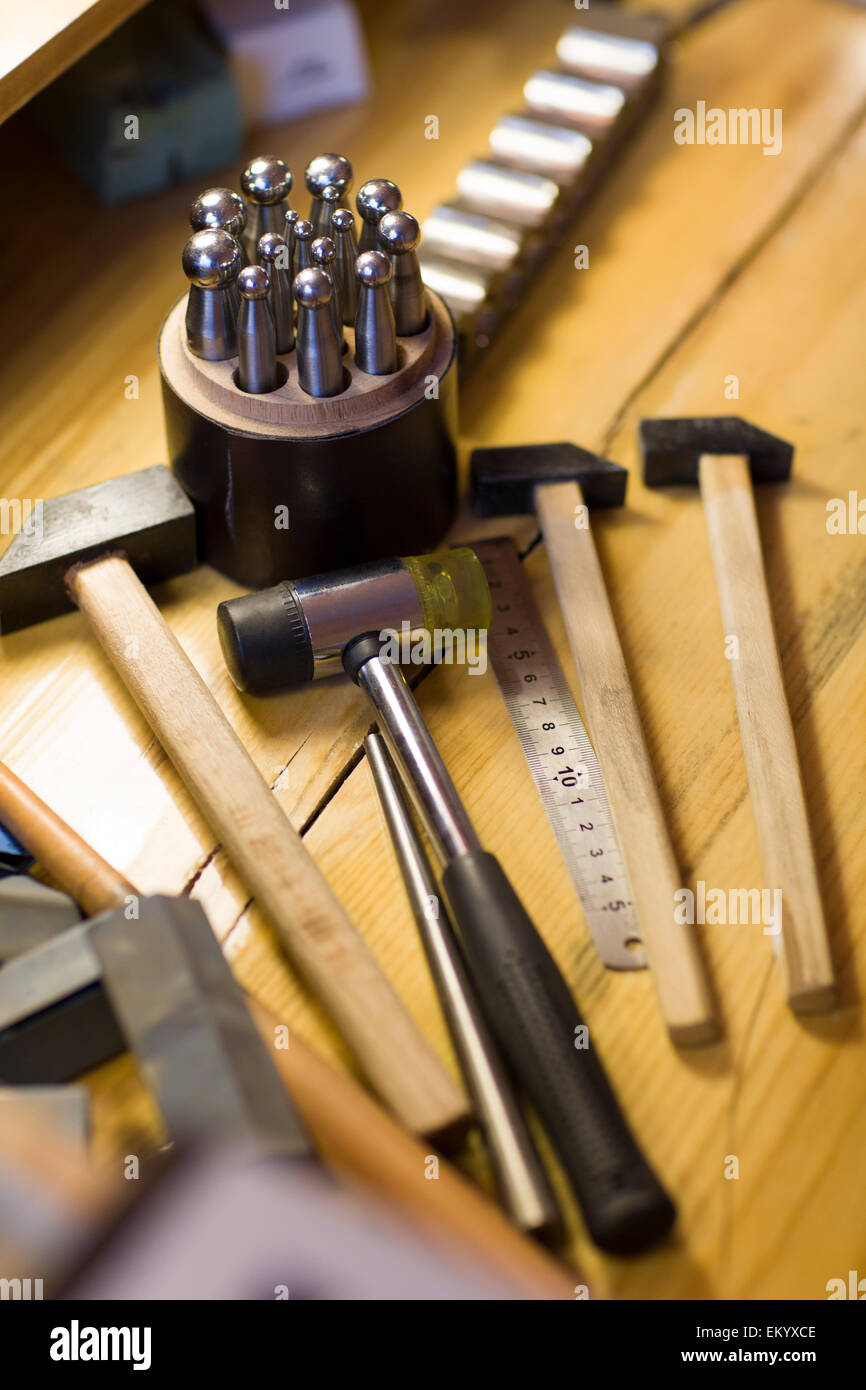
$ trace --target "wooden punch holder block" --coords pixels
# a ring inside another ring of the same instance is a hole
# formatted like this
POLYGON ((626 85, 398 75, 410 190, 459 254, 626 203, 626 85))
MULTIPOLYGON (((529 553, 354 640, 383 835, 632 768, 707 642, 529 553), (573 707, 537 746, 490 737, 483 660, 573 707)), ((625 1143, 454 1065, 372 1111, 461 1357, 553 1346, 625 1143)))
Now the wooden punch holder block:
POLYGON ((256 396, 236 386, 237 358, 210 362, 191 353, 185 335, 186 294, 170 311, 160 333, 159 352, 170 459, 176 476, 196 507, 201 559, 249 588, 268 587, 293 574, 313 574, 397 553, 419 553, 432 549, 450 526, 456 509, 456 430, 457 426, 456 335, 450 313, 439 296, 427 288, 428 322, 423 332, 398 339, 398 371, 386 376, 369 375, 356 366, 353 328, 345 327, 344 391, 325 398, 309 396, 300 385, 295 349, 278 357, 286 379, 276 390, 256 396))

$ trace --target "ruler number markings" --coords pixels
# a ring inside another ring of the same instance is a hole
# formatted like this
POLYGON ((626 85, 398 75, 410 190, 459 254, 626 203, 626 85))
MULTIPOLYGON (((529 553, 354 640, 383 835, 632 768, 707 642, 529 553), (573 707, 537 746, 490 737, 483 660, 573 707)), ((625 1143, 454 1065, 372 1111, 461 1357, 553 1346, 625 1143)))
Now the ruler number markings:
MULTIPOLYGON (((608 938, 604 918, 619 920, 618 964, 624 964, 622 941, 638 936, 624 865, 595 754, 530 594, 524 599, 521 589, 528 584, 519 559, 501 554, 507 570, 515 569, 507 586, 498 565, 501 552, 495 542, 479 546, 491 593, 493 617, 489 639, 492 662, 531 772, 600 951, 606 959, 604 943, 608 938)), ((644 963, 635 956, 629 964, 644 963)))

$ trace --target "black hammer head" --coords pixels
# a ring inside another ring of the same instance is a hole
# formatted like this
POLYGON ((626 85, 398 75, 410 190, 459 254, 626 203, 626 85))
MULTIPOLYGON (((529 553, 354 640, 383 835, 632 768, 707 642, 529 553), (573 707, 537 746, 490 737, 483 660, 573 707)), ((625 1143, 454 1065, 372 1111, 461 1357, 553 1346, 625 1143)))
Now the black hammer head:
POLYGON ((755 482, 785 481, 791 476, 793 445, 736 416, 646 419, 640 421, 639 436, 644 464, 644 482, 649 487, 673 485, 698 485, 698 459, 704 454, 744 455, 749 457, 751 476, 755 482))
POLYGON ((552 443, 496 448, 476 449, 472 454, 470 464, 472 493, 476 515, 481 517, 530 513, 535 510, 534 491, 538 485, 575 481, 579 484, 586 504, 590 508, 621 506, 624 502, 628 474, 626 468, 571 443, 552 443))
POLYGON ((73 566, 112 553, 124 554, 144 584, 152 584, 191 570, 197 564, 195 516, 192 504, 167 468, 159 465, 36 504, 0 560, 0 633, 6 634, 73 610, 75 606, 66 586, 66 576, 73 566))

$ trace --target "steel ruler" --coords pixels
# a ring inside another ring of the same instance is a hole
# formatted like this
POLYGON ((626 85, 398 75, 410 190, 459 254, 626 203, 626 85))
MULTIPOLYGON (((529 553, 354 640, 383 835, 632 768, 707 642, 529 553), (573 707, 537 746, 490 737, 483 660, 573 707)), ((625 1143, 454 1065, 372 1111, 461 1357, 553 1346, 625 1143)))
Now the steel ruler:
POLYGON ((581 903, 586 921, 602 960, 608 968, 622 970, 646 968, 647 964, 627 875, 599 765, 590 740, 548 636, 514 543, 509 537, 472 543, 488 578, 494 610, 486 649, 543 805, 581 903))

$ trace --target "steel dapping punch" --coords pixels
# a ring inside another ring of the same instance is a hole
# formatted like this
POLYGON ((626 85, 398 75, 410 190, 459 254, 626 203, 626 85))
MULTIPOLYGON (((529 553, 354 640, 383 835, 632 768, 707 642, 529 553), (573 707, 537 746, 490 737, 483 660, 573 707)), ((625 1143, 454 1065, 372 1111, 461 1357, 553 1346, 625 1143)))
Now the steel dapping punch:
POLYGON ((274 324, 276 354, 289 352, 294 346, 294 324, 290 249, 284 237, 274 233, 268 233, 261 238, 259 244, 259 258, 269 278, 268 301, 274 324))
POLYGON ((408 897, 457 1058, 488 1151, 496 1183, 504 1207, 521 1229, 554 1241, 562 1234, 561 1214, 511 1081, 487 1026, 469 976, 444 903, 440 901, 434 876, 395 768, 381 734, 371 733, 365 740, 365 750, 408 897))
MULTIPOLYGON (((329 235, 322 235, 313 240, 311 247, 311 253, 314 265, 325 272, 331 284, 331 293, 329 308, 335 334, 341 354, 348 350, 343 331, 344 319, 340 294, 340 284, 336 274, 337 247, 333 237, 329 235)), ((336 190, 329 188, 325 192, 332 195, 336 190)), ((345 214, 352 215, 345 209, 340 210, 345 214)))
POLYGON ((189 571, 196 564, 195 519, 192 505, 166 468, 156 467, 44 503, 42 540, 16 537, 0 561, 0 629, 5 633, 78 606, 240 874, 277 931, 285 949, 313 987, 354 1050, 372 1084, 409 1127, 427 1134, 441 1133, 465 1115, 465 1101, 394 992, 217 703, 142 585, 189 571), (131 651, 129 634, 138 639, 131 651))
POLYGON ((803 1012, 819 1012, 837 1004, 836 984, 810 835, 804 793, 772 619, 753 492, 753 482, 786 482, 792 471, 793 445, 739 418, 734 416, 643 420, 639 429, 647 486, 698 485, 704 507, 725 635, 738 638, 738 654, 730 663, 746 769, 767 887, 782 893, 781 960, 786 996, 791 1007, 803 1012))
POLYGON ((388 374, 396 370, 397 354, 396 332, 393 308, 388 293, 388 284, 392 277, 392 264, 381 250, 361 253, 355 261, 355 274, 357 283, 356 304, 356 360, 361 370, 374 375, 388 374))
MULTIPOLYGON (((381 578, 369 574, 370 567, 343 572, 335 584, 326 576, 271 591, 263 614, 262 595, 244 596, 219 606, 220 635, 229 668, 240 688, 258 693, 277 686, 268 662, 277 663, 289 685, 313 678, 316 648, 337 659, 370 698, 389 747, 444 869, 442 888, 486 1016, 510 1066, 541 1117, 579 1198, 592 1238, 604 1249, 620 1253, 639 1250, 665 1235, 675 1218, 674 1208, 631 1135, 594 1047, 583 1047, 584 1025, 558 968, 494 856, 484 852, 399 667, 382 658, 384 630, 427 626, 409 563, 392 561, 381 578), (371 623, 368 616, 377 597, 389 616, 371 623), (401 615, 392 605, 400 585, 409 603, 401 615), (310 613, 305 598, 305 583, 309 583, 310 613), (275 612, 286 599, 282 620, 275 612), (357 636, 346 636, 355 622, 357 636)), ((419 557, 416 564, 430 563, 430 593, 449 620, 433 622, 434 629, 487 628, 490 616, 489 592, 480 564, 471 551, 456 550, 441 557, 419 557)))
POLYGON ((387 213, 380 219, 377 229, 378 247, 392 258, 393 274, 388 284, 388 290, 393 306, 397 335, 412 336, 424 330, 428 317, 425 293, 417 253, 421 235, 420 225, 411 213, 402 210, 387 213))
POLYGON ((336 201, 338 207, 348 207, 347 196, 354 177, 352 166, 348 158, 344 155, 328 152, 315 156, 305 168, 305 186, 311 197, 310 219, 316 237, 328 234, 330 219, 330 200, 324 196, 326 189, 334 189, 338 195, 336 201))
POLYGON ((240 176, 241 187, 246 199, 246 220, 243 232, 244 244, 249 262, 255 264, 258 258, 259 241, 263 235, 272 232, 282 233, 285 225, 286 200, 291 190, 293 182, 292 172, 283 160, 271 155, 265 155, 254 158, 240 176))
POLYGON ((243 264, 240 243, 225 230, 215 228, 196 232, 187 241, 182 258, 183 270, 190 282, 185 320, 186 339, 191 352, 205 360, 220 361, 233 357, 238 352, 237 333, 237 320, 239 304, 238 280, 243 264))
POLYGON ((635 699, 588 520, 590 509, 624 505, 627 470, 571 443, 561 443, 475 450, 470 463, 476 511, 483 516, 535 512, 538 516, 577 673, 590 733, 602 773, 662 1014, 675 1043, 705 1044, 719 1035, 694 929, 674 921, 676 894, 682 884, 654 777, 635 699))
POLYGON ((400 210, 402 206, 402 194, 397 185, 390 180, 382 178, 368 180, 360 189, 356 196, 356 205, 361 221, 361 232, 359 251, 364 252, 378 249, 378 225, 384 215, 400 210))
POLYGON ((293 266, 296 276, 301 270, 313 268, 312 251, 312 243, 315 238, 315 230, 311 221, 301 218, 296 221, 294 226, 295 250, 293 266))
POLYGON ((238 357, 237 384, 239 389, 250 394, 262 394, 274 390, 278 382, 278 371, 275 326, 268 298, 272 288, 268 274, 263 266, 256 264, 247 267, 240 272, 237 283, 241 301, 237 322, 237 353, 238 357))
POLYGON ((298 381, 303 391, 312 398, 328 398, 340 393, 344 386, 340 344, 331 310, 333 287, 329 276, 320 266, 312 266, 298 272, 293 285, 293 294, 298 307, 297 343, 298 347, 298 381))
POLYGON ((354 227, 354 217, 350 210, 339 207, 333 214, 331 226, 331 235, 335 241, 336 255, 334 266, 334 275, 344 325, 355 326, 357 309, 357 289, 355 273, 355 265, 359 252, 357 239, 354 227))
POLYGON ((227 231, 241 246, 242 267, 248 263, 245 249, 242 239, 246 224, 246 205, 238 193, 228 188, 218 187, 207 189, 195 199, 190 208, 190 224, 193 232, 216 229, 227 231))

